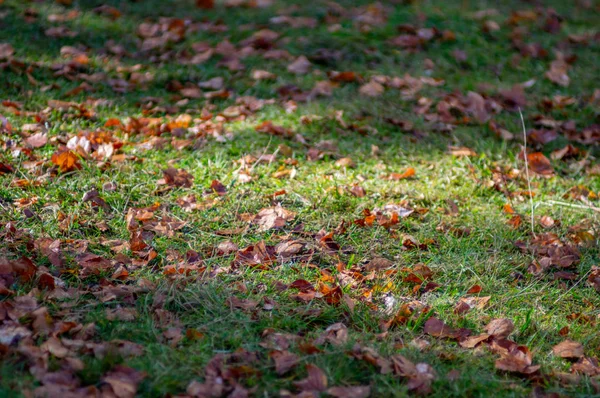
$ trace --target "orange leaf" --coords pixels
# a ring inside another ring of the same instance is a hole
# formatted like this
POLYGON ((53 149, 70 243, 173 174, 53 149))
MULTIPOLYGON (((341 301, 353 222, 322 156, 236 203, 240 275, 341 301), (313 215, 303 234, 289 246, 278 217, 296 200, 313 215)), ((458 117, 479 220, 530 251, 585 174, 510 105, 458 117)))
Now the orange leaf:
POLYGON ((474 285, 466 292, 469 294, 476 294, 482 291, 482 287, 479 285, 474 285))
POLYGON ((546 176, 550 176, 554 174, 554 170, 549 160, 545 155, 540 152, 536 152, 527 154, 527 159, 529 164, 529 168, 536 174, 546 176))
POLYGON ((78 155, 72 151, 68 150, 56 152, 52 155, 51 160, 55 165, 59 166, 61 172, 66 172, 81 168, 78 155))
POLYGON ((394 173, 390 174, 389 179, 394 180, 400 180, 414 177, 416 173, 415 169, 413 167, 409 167, 404 173, 394 173))

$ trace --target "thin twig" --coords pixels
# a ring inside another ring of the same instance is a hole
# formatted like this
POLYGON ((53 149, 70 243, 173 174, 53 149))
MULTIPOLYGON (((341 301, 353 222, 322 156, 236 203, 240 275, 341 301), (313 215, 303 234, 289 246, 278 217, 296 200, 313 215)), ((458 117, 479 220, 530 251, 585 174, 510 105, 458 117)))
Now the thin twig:
MULTIPOLYGON (((254 163, 250 168, 250 172, 251 170, 252 172, 257 165, 262 159, 262 158, 267 152, 270 146, 272 139, 272 135, 270 138, 269 136, 269 141, 267 145, 264 149, 262 154, 258 157, 254 163)), ((275 153, 276 155, 279 150, 279 148, 278 148, 275 153)))
POLYGON ((529 173, 528 161, 527 154, 527 135, 526 128, 523 116, 520 107, 518 108, 523 130, 524 152, 524 156, 526 175, 528 185, 529 195, 531 207, 531 228, 532 234, 535 238, 535 232, 534 228, 535 224, 534 217, 534 204, 529 173))
POLYGON ((549 206, 556 205, 574 208, 588 210, 597 211, 595 212, 600 212, 600 208, 588 205, 575 204, 564 202, 552 200, 548 200, 547 202, 543 202, 541 203, 549 206))

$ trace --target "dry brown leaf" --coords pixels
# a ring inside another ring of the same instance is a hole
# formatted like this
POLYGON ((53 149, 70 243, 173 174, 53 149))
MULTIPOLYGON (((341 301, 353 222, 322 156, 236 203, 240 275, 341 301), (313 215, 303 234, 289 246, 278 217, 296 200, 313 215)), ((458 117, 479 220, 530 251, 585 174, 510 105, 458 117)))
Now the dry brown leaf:
POLYGON ((275 365, 276 373, 281 376, 288 372, 298 364, 299 360, 298 356, 288 351, 274 351, 269 354, 274 361, 275 365))
POLYGON ((110 386, 114 394, 118 398, 134 398, 137 392, 137 385, 146 377, 145 373, 136 370, 119 364, 118 366, 101 379, 110 386))
POLYGON ((317 393, 325 391, 327 388, 327 377, 325 373, 320 369, 316 366, 312 364, 308 364, 306 367, 308 374, 307 378, 299 381, 294 382, 294 385, 304 392, 312 392, 317 393))
POLYGON ((511 334, 514 329, 514 325, 512 320, 504 318, 498 318, 500 319, 495 319, 490 322, 485 328, 486 332, 492 336, 496 338, 506 338, 511 334))
POLYGON ((38 148, 44 146, 47 142, 48 141, 47 134, 40 132, 37 133, 27 138, 26 141, 28 145, 34 148, 38 148))
POLYGON ((378 271, 383 270, 389 268, 394 264, 391 260, 381 257, 374 257, 370 262, 366 264, 365 269, 368 271, 378 271))
POLYGON ((360 87, 359 91, 361 95, 367 96, 370 97, 376 97, 380 96, 384 93, 385 89, 385 87, 379 83, 375 81, 370 81, 372 82, 367 83, 360 87))
POLYGON ((567 73, 569 68, 568 64, 561 58, 555 60, 551 62, 550 69, 544 74, 548 79, 560 86, 565 87, 569 86, 570 79, 567 73))
POLYGON ((545 155, 540 152, 535 152, 533 153, 528 153, 527 155, 528 165, 530 169, 535 173, 542 176, 551 176, 555 173, 549 159, 545 155))
POLYGON ((14 53, 14 49, 11 44, 7 43, 0 43, 0 60, 8 59, 12 57, 14 53))
POLYGON ((292 73, 300 75, 307 74, 310 70, 312 66, 311 62, 304 56, 300 56, 290 64, 288 65, 287 70, 292 73))
POLYGON ((351 158, 347 157, 343 157, 345 158, 338 159, 335 163, 335 164, 337 167, 348 168, 352 168, 356 167, 356 164, 351 158))
POLYGON ((258 225, 258 231, 262 232, 270 229, 283 227, 287 222, 293 220, 296 214, 296 213, 284 209, 281 205, 276 205, 278 206, 262 209, 252 220, 252 224, 258 225))
POLYGON ((476 152, 469 148, 465 147, 449 147, 449 153, 454 156, 459 157, 472 157, 477 156, 476 152))
POLYGON ((553 354, 562 358, 567 358, 571 359, 576 358, 580 358, 584 356, 584 349, 581 343, 570 340, 566 340, 556 345, 552 348, 553 354))

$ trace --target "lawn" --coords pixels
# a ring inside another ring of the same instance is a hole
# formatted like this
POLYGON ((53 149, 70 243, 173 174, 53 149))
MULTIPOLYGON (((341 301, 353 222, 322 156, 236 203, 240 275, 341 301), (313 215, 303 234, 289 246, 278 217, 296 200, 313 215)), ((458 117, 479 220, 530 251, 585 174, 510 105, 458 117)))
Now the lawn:
POLYGON ((0 1, 0 397, 185 396, 198 397, 383 397, 421 395, 445 397, 600 396, 600 112, 600 6, 592 1, 381 1, 218 0, 214 1, 107 0, 0 1))

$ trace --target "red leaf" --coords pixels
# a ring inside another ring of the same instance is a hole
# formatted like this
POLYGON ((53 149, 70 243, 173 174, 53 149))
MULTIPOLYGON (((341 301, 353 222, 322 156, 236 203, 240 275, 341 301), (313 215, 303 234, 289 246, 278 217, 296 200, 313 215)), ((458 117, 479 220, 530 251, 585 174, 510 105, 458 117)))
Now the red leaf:
POLYGON ((196 0, 196 5, 198 8, 205 9, 210 9, 214 8, 214 0, 196 0))

